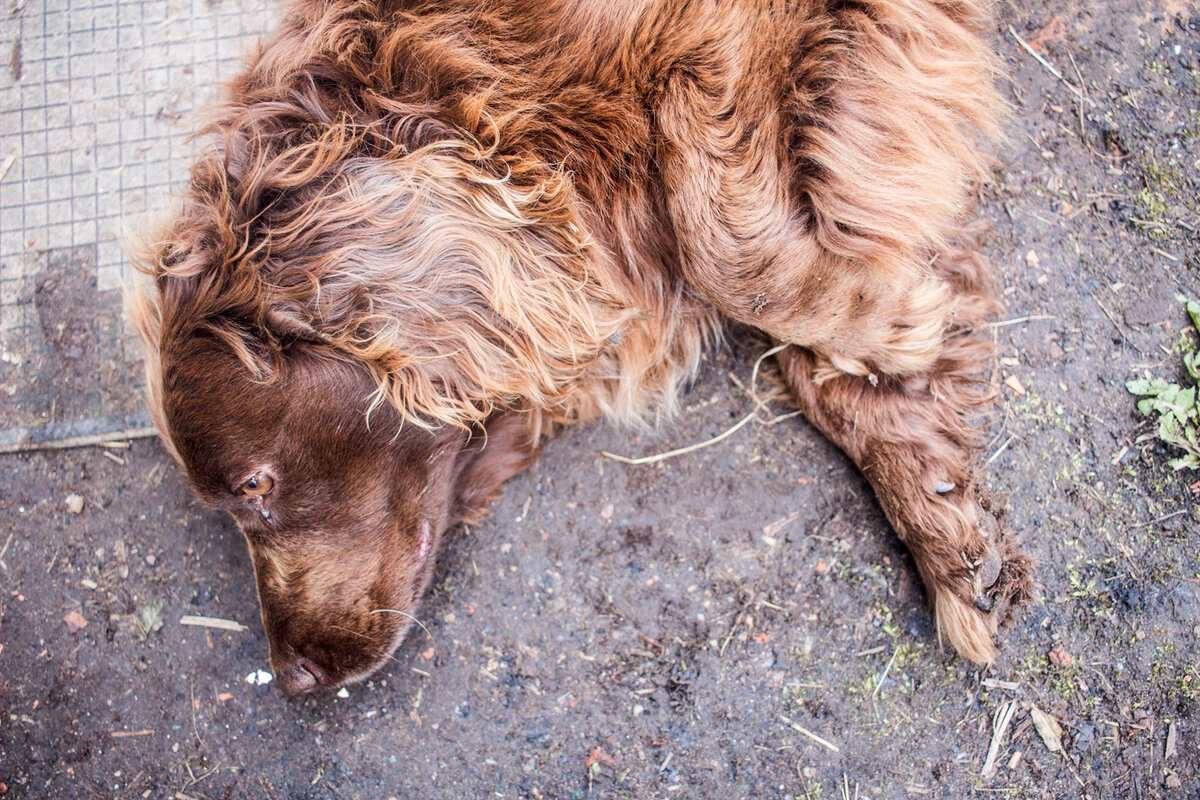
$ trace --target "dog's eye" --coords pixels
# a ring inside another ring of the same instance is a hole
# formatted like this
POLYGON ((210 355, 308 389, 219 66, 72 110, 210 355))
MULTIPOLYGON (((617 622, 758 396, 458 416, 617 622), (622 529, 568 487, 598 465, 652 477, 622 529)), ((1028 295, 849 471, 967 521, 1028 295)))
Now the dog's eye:
POLYGON ((264 472, 259 472, 255 474, 241 486, 242 493, 249 496, 255 496, 260 497, 268 494, 274 489, 274 482, 272 478, 264 472))

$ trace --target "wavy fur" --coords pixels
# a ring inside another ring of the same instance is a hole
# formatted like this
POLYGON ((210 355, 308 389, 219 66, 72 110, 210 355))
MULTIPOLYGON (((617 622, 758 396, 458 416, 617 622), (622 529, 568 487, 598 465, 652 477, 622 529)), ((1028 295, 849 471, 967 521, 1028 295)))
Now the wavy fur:
MULTIPOLYGON (((134 262, 155 280, 155 296, 133 295, 132 312, 149 349, 150 401, 165 439, 201 491, 220 505, 221 489, 245 478, 224 465, 238 449, 230 417, 264 420, 246 433, 263 452, 243 469, 275 468, 305 430, 303 401, 343 430, 346 409, 360 409, 370 425, 413 426, 426 436, 381 442, 381 455, 401 483, 477 481, 390 500, 407 531, 422 518, 444 525, 478 513, 503 479, 529 461, 543 432, 600 415, 640 425, 672 412, 679 387, 729 319, 796 346, 781 358, 801 408, 868 471, 893 522, 912 547, 945 626, 961 632, 973 612, 946 604, 945 585, 964 603, 981 602, 981 587, 959 588, 963 548, 982 558, 974 496, 928 502, 903 481, 934 485, 937 469, 970 475, 977 372, 990 351, 969 333, 993 302, 981 260, 957 245, 971 185, 987 173, 976 139, 994 133, 1001 104, 991 86, 993 61, 980 36, 987 18, 975 0, 695 0, 641 0, 635 3, 493 0, 472 4, 394 0, 300 0, 235 82, 202 131, 209 141, 172 222, 134 247, 134 262), (875 408, 874 439, 846 435, 842 421, 856 402, 875 408), (502 425, 498 457, 461 455, 502 425), (228 390, 200 372, 200 364, 224 364, 228 390), (408 470, 404 446, 422 452, 429 472, 408 470), (211 409, 195 398, 212 390, 221 398, 211 409), (307 397, 317 386, 344 386, 328 396, 307 397), (918 419, 916 435, 894 421, 918 419)), ((986 658, 993 622, 950 640, 971 657, 986 658)), ((297 562, 269 538, 251 546, 262 564, 297 562)), ((391 498, 378 478, 370 496, 391 498)))

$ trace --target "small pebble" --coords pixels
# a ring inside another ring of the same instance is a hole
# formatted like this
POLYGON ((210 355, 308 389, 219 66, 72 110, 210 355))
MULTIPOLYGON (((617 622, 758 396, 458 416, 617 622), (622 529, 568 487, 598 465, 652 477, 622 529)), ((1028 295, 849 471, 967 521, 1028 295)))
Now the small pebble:
POLYGON ((84 501, 82 497, 76 494, 69 494, 65 499, 65 505, 67 513, 75 514, 79 514, 82 512, 84 505, 84 501))
POLYGON ((1048 658, 1053 665, 1060 667, 1070 667, 1073 661, 1072 657, 1067 650, 1060 645, 1056 645, 1048 654, 1048 658))
POLYGON ((343 699, 349 699, 350 695, 347 688, 343 687, 336 693, 336 697, 343 699))
POLYGON ((956 488, 956 484, 948 481, 939 481, 935 486, 935 492, 939 494, 944 494, 949 492, 956 488))
POLYGON ((272 673, 259 669, 245 677, 245 682, 251 685, 261 686, 269 684, 273 679, 272 673))
POLYGON ((156 556, 152 554, 148 554, 145 558, 146 565, 153 566, 156 564, 156 556))

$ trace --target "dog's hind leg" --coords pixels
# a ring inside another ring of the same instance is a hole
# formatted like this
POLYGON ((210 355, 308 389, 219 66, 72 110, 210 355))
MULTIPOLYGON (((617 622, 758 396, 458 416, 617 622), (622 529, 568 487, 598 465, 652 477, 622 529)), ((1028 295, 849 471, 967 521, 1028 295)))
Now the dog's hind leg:
POLYGON ((1029 558, 1005 539, 1000 512, 982 493, 977 462, 981 435, 975 421, 980 408, 993 400, 995 393, 986 381, 992 344, 972 331, 994 305, 982 257, 970 246, 943 250, 932 270, 950 286, 957 305, 939 353, 929 369, 906 375, 878 375, 875 385, 866 378, 840 373, 814 352, 793 345, 779 355, 784 379, 806 417, 854 460, 872 485, 889 520, 914 557, 935 612, 939 636, 968 659, 989 663, 996 654, 992 641, 999 620, 1010 605, 1030 598, 1029 558))

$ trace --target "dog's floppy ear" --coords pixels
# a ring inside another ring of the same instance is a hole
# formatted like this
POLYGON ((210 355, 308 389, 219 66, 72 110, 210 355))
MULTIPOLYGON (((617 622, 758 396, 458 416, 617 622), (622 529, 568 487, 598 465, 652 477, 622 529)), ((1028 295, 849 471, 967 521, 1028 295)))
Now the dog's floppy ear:
POLYGON ((145 364, 147 403, 162 442, 176 462, 182 465, 182 460, 169 434, 164 415, 161 357, 162 310, 158 297, 150 295, 141 283, 134 283, 127 287, 124 294, 126 310, 132 325, 145 346, 145 364))
POLYGON ((470 439, 457 458, 452 521, 473 522, 485 513, 488 506, 499 494, 504 482, 530 465, 536 458, 542 446, 543 418, 539 411, 519 412, 508 411, 494 414, 483 423, 473 427, 470 439))

